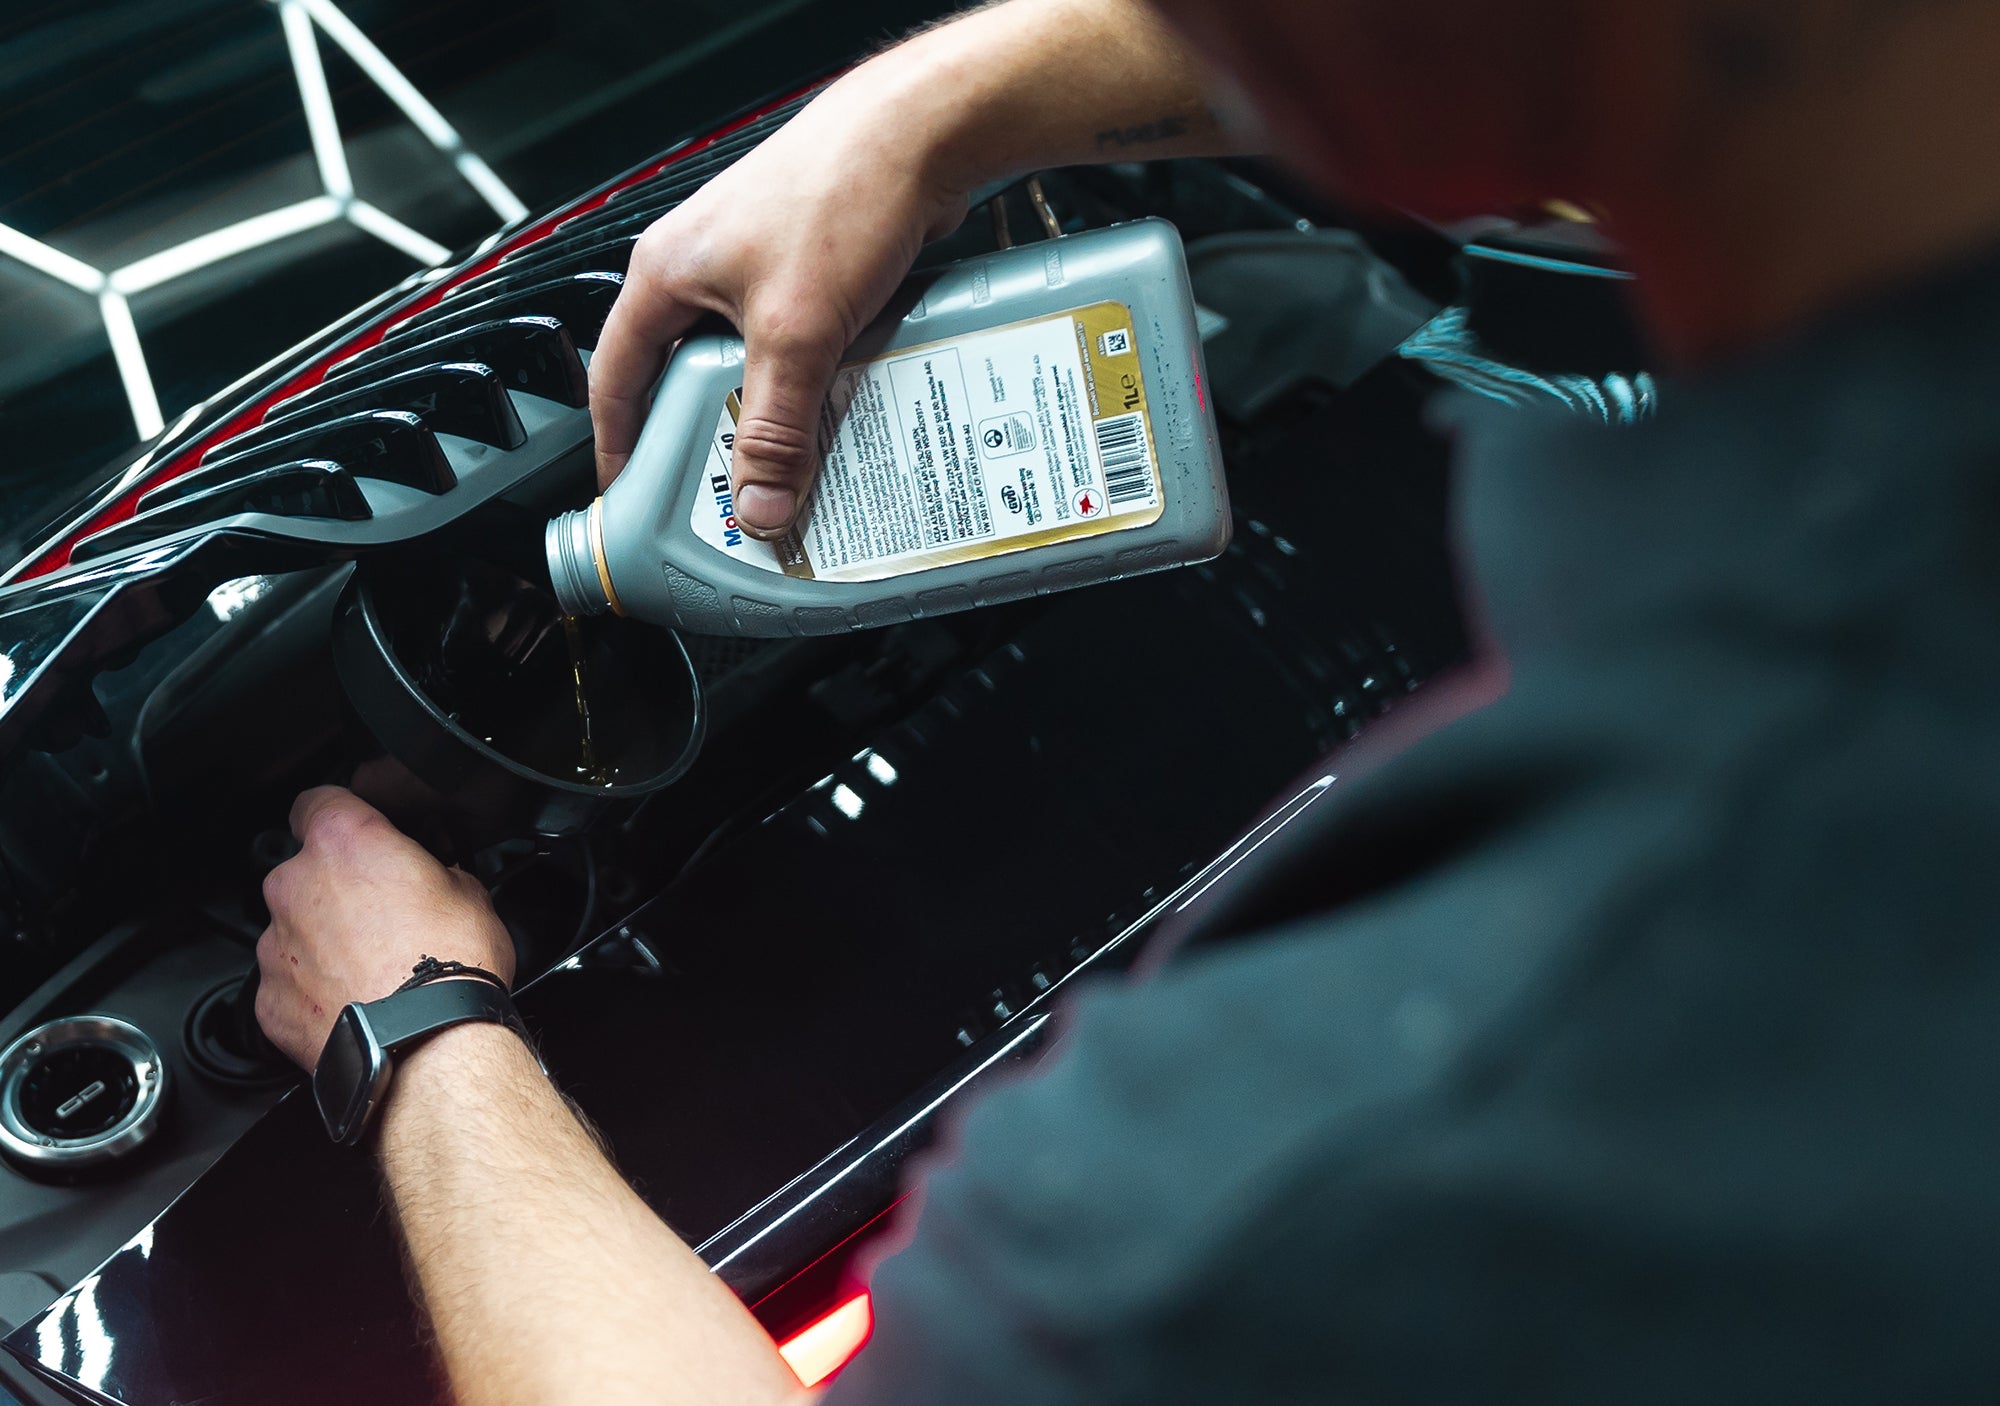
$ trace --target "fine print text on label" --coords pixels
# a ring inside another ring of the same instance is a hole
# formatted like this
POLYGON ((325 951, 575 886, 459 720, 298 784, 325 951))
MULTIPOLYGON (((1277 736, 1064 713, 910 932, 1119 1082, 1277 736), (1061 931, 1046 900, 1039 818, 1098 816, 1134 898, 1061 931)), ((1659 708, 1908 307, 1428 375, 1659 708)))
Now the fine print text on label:
POLYGON ((691 515, 693 529, 710 545, 745 563, 803 578, 852 581, 880 579, 1152 523, 1164 507, 1130 313, 1121 303, 1109 302, 852 363, 840 370, 821 420, 822 475, 794 534, 779 544, 762 543, 743 534, 734 518, 729 471, 740 404, 733 394, 721 411, 691 515))

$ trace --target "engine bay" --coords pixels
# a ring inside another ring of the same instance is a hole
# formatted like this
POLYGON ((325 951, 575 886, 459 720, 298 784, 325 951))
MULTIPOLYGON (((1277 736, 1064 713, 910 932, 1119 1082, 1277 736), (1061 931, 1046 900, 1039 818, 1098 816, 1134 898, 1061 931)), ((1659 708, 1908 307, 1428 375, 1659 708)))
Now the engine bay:
MULTIPOLYGON (((946 260, 1001 246, 1048 216, 1069 231, 1152 214, 1174 220, 1187 240, 1235 510, 1234 542, 1210 565, 879 630, 771 642, 685 636, 700 725, 662 700, 657 727, 694 734, 685 770, 648 796, 612 798, 556 839, 499 804, 419 836, 483 883, 516 942, 526 1015, 558 1080, 603 1131, 644 1196, 782 1329, 787 1281, 894 1201, 893 1170, 809 1235, 798 1189, 886 1148, 899 1166, 944 1095, 1045 1039, 1049 997, 1075 975, 1119 970, 1179 892, 1358 731, 1469 651, 1449 553, 1447 439, 1427 418, 1441 374, 1398 350, 1466 290, 1440 240, 1347 230, 1252 166, 1196 160, 1054 173, 1001 193, 929 257, 946 260)), ((251 1346, 277 1320, 269 1283, 302 1242, 280 1235, 224 1246, 292 1193, 333 1207, 311 1234, 329 1293, 365 1306, 340 1340, 293 1342, 283 1371, 294 1384, 362 1339, 341 1380, 286 1399, 403 1400, 426 1376, 368 1169, 326 1145, 296 1075, 260 1043, 244 978, 263 927, 262 878, 292 852, 285 814, 299 790, 353 779, 385 752, 334 667, 336 617, 361 580, 388 591, 422 554, 479 554, 503 515, 539 520, 590 498, 589 442, 571 443, 448 533, 399 550, 225 580, 172 628, 94 673, 77 706, 49 714, 0 779, 0 901, 11 955, 0 973, 0 1047, 61 1017, 112 1016, 150 1040, 165 1088, 147 1138, 82 1166, 0 1168, 0 1262, 0 1318, 17 1352, 114 1399, 257 1398, 281 1369, 251 1346), (75 1286, 100 1266, 88 1312, 118 1318, 119 1264, 140 1242, 159 1282, 197 1296, 230 1350, 205 1337, 206 1365, 128 1346, 93 1361, 75 1286), (310 1190, 271 1183, 285 1166, 310 1190)), ((1520 355, 1591 377, 1624 360, 1561 338, 1520 355)), ((1547 301, 1509 286, 1487 339, 1548 322, 1547 301)), ((102 1082, 79 1066, 62 1089, 102 1082)))

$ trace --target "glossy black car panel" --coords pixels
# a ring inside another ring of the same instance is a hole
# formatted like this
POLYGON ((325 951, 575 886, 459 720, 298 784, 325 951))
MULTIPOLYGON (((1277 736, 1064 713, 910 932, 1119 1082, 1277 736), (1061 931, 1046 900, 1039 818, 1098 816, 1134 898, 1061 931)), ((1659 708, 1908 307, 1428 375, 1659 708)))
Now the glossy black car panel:
MULTIPOLYGON (((607 1136, 651 1203, 749 1298, 761 1298, 873 1218, 893 1199, 903 1157, 947 1105, 1041 1042, 1047 995, 1084 965, 1122 966, 1145 919, 1279 790, 1306 784, 1313 759, 1344 732, 1328 699, 1370 713, 1398 664, 1332 612, 1274 622, 1266 596, 1315 593, 1311 570, 1269 546, 1241 550, 1205 575, 1140 581, 1055 601, 912 712, 767 814, 753 814, 593 950, 541 980, 521 1001, 552 1069, 607 1136), (1290 665, 1341 656, 1345 645, 1370 671, 1323 692, 1290 665)), ((127 1403, 432 1399, 422 1348, 367 1159, 329 1146, 308 1101, 294 1094, 236 1145, 170 1212, 8 1346, 100 1394, 127 1403)))

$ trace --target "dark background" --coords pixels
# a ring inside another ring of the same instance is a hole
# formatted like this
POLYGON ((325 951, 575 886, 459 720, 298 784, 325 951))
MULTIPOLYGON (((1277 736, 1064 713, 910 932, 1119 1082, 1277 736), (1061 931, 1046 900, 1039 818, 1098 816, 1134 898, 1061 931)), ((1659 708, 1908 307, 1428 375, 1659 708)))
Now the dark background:
MULTIPOLYGON (((31 0, 0 11, 0 222, 103 270, 117 267, 200 234, 319 194, 318 174, 276 7, 262 0, 31 0)), ((589 188, 725 114, 854 57, 953 6, 934 0, 337 0, 341 7, 533 212, 589 188)), ((0 565, 7 564, 133 448, 137 437, 94 298, 0 255, 0 565)), ((166 421, 417 269, 409 256, 341 221, 236 257, 133 298, 133 311, 166 421)), ((319 45, 358 194, 442 245, 461 250, 495 228, 498 216, 346 55, 322 34, 319 45)))

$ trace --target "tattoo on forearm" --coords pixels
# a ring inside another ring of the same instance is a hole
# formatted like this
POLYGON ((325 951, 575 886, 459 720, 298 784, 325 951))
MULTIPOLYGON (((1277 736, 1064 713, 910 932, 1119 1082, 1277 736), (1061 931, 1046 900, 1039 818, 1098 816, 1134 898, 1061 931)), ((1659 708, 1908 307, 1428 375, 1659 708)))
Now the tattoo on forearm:
POLYGON ((1180 115, 1170 115, 1145 123, 1100 131, 1096 137, 1096 145, 1101 149, 1121 149, 1179 139, 1187 135, 1189 125, 1187 119, 1180 115))
POLYGON ((1210 110, 1205 110, 1198 115, 1183 113, 1166 114, 1147 122, 1102 130, 1096 134, 1095 143, 1100 150, 1115 151, 1160 144, 1184 139, 1197 131, 1212 131, 1221 125, 1217 114, 1210 110))

